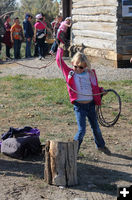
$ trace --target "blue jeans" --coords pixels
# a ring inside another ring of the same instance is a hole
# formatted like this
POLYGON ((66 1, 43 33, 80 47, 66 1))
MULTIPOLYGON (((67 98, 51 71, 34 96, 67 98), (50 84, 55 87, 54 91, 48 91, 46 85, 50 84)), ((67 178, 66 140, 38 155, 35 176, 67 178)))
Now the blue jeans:
POLYGON ((25 56, 26 58, 31 57, 31 41, 33 40, 28 41, 26 37, 26 49, 25 56))
POLYGON ((91 102, 87 104, 83 104, 76 102, 74 104, 74 110, 77 122, 78 127, 78 131, 74 137, 74 140, 79 141, 79 149, 83 139, 83 138, 86 132, 86 117, 87 117, 91 127, 93 134, 95 143, 97 148, 102 147, 106 146, 105 145, 104 139, 103 139, 100 128, 98 123, 96 114, 94 101, 91 102))
POLYGON ((14 39, 14 55, 15 59, 21 58, 20 57, 20 53, 21 45, 21 41, 17 39, 18 40, 14 39))
POLYGON ((55 40, 51 47, 51 51, 54 53, 57 51, 58 45, 56 41, 57 40, 55 40))

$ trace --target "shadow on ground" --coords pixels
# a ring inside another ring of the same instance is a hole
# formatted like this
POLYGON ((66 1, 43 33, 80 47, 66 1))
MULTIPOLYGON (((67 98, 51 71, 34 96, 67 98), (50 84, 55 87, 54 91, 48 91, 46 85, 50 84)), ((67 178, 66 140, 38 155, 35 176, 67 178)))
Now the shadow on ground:
MULTIPOLYGON (((117 192, 117 185, 114 183, 120 180, 130 182, 132 182, 132 174, 128 173, 101 167, 100 167, 93 164, 82 163, 86 160, 84 156, 77 164, 78 168, 78 180, 79 184, 77 186, 71 187, 70 188, 75 190, 79 190, 87 192, 98 192, 103 194, 107 194, 111 195, 116 196, 117 192)), ((18 160, 12 159, 8 160, 0 159, 0 175, 10 176, 21 177, 26 177, 33 176, 43 180, 44 176, 44 156, 42 155, 40 156, 36 156, 29 158, 25 160, 18 160)), ((132 160, 132 158, 124 155, 118 154, 112 154, 112 156, 113 156, 129 160, 132 160)), ((96 163, 115 164, 109 162, 98 160, 99 161, 91 160, 96 163)))

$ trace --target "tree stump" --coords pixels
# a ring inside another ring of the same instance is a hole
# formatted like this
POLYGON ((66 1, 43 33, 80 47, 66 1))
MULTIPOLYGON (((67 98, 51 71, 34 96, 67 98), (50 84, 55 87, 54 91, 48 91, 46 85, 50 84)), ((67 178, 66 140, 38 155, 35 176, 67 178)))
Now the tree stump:
POLYGON ((44 176, 45 180, 48 184, 52 184, 58 186, 72 186, 77 184, 78 183, 77 178, 77 158, 78 142, 76 141, 60 142, 62 141, 49 141, 46 143, 45 152, 45 163, 44 176))

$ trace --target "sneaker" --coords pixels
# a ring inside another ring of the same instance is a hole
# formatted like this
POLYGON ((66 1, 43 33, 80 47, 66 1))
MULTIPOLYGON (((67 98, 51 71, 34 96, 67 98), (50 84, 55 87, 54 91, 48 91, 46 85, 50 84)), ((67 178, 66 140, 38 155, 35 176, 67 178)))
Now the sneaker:
POLYGON ((111 155, 111 151, 105 146, 104 147, 100 147, 99 146, 98 151, 102 152, 107 155, 111 155))
POLYGON ((42 62, 44 59, 45 61, 45 57, 41 57, 42 62))
POLYGON ((50 51, 49 54, 51 54, 53 56, 56 54, 52 51, 50 51))
POLYGON ((42 56, 38 56, 40 57, 37 59, 41 60, 42 58, 42 56))

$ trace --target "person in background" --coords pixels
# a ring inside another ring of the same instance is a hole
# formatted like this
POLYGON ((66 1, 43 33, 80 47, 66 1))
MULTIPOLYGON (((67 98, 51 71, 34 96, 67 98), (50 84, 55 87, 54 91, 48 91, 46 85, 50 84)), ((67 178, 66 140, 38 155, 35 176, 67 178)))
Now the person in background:
POLYGON ((20 55, 21 43, 23 39, 23 31, 22 27, 19 23, 19 19, 17 16, 14 20, 14 23, 11 27, 11 31, 10 29, 11 35, 11 40, 14 46, 14 57, 15 59, 19 59, 21 58, 20 55))
POLYGON ((10 31, 11 27, 10 22, 11 20, 9 15, 7 15, 4 17, 5 21, 4 25, 5 29, 5 33, 3 39, 3 43, 5 43, 6 47, 6 60, 7 60, 11 59, 10 54, 10 49, 12 48, 12 44, 10 35, 10 31))
MULTIPOLYGON (((1 55, 2 44, 1 46, 2 39, 0 34, 0 36, 0 57, 1 55)), ((1 58, 0 59, 0 64, 3 64, 3 62, 1 58)))
POLYGON ((62 16, 58 15, 51 23, 51 24, 53 31, 53 37, 56 38, 57 31, 62 21, 62 16))
POLYGON ((23 22, 24 35, 26 39, 26 44, 25 57, 27 58, 31 58, 32 57, 31 54, 31 45, 32 39, 34 34, 31 22, 32 18, 32 16, 31 15, 27 13, 25 16, 25 20, 23 22))
MULTIPOLYGON (((39 53, 38 52, 38 47, 37 38, 36 36, 35 47, 34 57, 38 57, 39 53)), ((42 15, 42 22, 45 26, 46 24, 45 19, 45 15, 43 13, 39 13, 42 15)), ((46 35, 45 33, 45 39, 46 41, 46 37, 47 31, 45 31, 46 35)), ((38 22, 40 20, 36 18, 36 22, 38 22)), ((37 15, 36 14, 36 16, 37 16, 37 15)), ((45 43, 44 42, 44 44, 45 44, 45 43)))
POLYGON ((34 26, 35 27, 34 36, 34 41, 36 44, 37 46, 38 44, 38 50, 39 58, 40 60, 44 58, 45 53, 44 48, 45 50, 45 41, 47 33, 47 31, 51 31, 50 32, 52 31, 48 28, 46 23, 44 19, 45 19, 45 16, 42 15, 42 13, 38 14, 36 16, 36 22, 34 26))
POLYGON ((97 119, 95 108, 95 105, 101 105, 101 97, 100 93, 105 93, 104 89, 99 87, 95 70, 91 69, 91 66, 89 61, 84 53, 78 52, 73 56, 72 61, 73 69, 66 64, 63 59, 63 47, 61 42, 57 51, 56 60, 59 68, 62 70, 66 80, 67 84, 68 91, 71 103, 74 105, 74 111, 77 122, 78 128, 78 130, 74 138, 75 141, 78 141, 78 152, 79 150, 86 132, 86 118, 87 118, 90 124, 96 146, 98 150, 108 155, 112 154, 111 153, 109 149, 105 146, 105 142, 102 135, 97 119), (100 95, 95 95, 95 94, 99 94, 100 95))
POLYGON ((60 42, 66 45, 65 46, 69 45, 68 44, 67 35, 67 31, 70 26, 71 28, 72 23, 71 22, 71 17, 67 17, 63 22, 62 21, 57 32, 57 36, 56 36, 58 44, 60 44, 60 42))
MULTIPOLYGON (((35 35, 35 33, 33 38, 34 44, 34 57, 38 57, 39 56, 38 49, 37 37, 35 38, 34 39, 35 35)), ((36 19, 36 23, 38 20, 39 19, 36 19)))
MULTIPOLYGON (((47 36, 49 31, 51 34, 51 30, 47 27, 47 24, 45 20, 46 20, 46 19, 45 15, 41 12, 43 19, 42 21, 45 25, 46 29, 45 33, 46 31, 45 40, 46 42, 46 38, 47 36)), ((43 53, 44 51, 44 56, 43 54, 44 58, 48 52, 48 45, 45 41, 43 48, 44 46, 43 53)))
MULTIPOLYGON (((4 25, 3 18, 0 18, 0 58, 1 56, 1 52, 2 48, 3 38, 6 30, 5 29, 4 25)), ((1 58, 0 59, 0 64, 4 63, 3 62, 2 58, 1 58)))
POLYGON ((54 55, 57 50, 58 46, 56 39, 57 32, 60 25, 62 21, 62 16, 58 15, 60 16, 57 16, 53 22, 51 22, 51 24, 53 31, 53 35, 55 39, 54 43, 52 45, 49 53, 52 55, 54 55))

